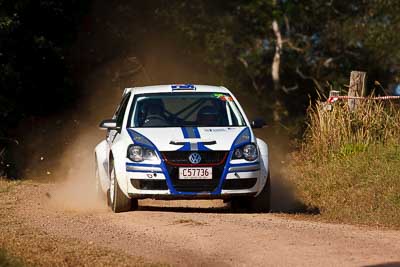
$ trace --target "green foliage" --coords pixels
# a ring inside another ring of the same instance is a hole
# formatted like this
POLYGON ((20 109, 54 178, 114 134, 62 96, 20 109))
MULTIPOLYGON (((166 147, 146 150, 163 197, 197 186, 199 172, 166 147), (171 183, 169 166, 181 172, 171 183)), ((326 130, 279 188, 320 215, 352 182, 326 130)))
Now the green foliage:
POLYGON ((185 56, 206 65, 211 73, 215 73, 221 83, 251 95, 257 93, 259 104, 266 114, 271 114, 272 103, 279 99, 293 117, 303 113, 310 97, 316 97, 315 88, 324 93, 333 85, 340 86, 347 83, 349 71, 355 69, 366 70, 371 78, 387 84, 395 80, 400 58, 400 37, 397 33, 400 28, 400 2, 392 0, 354 1, 350 3, 339 1, 292 1, 258 0, 252 1, 154 0, 143 3, 124 0, 113 3, 109 2, 94 1, 93 13, 88 14, 90 0, 81 1, 77 0, 64 1, 46 0, 39 1, 27 0, 1 0, 0 5, 0 94, 9 103, 7 108, 0 107, 0 114, 14 120, 21 114, 37 114, 50 112, 65 105, 44 100, 49 94, 68 103, 79 95, 72 72, 73 68, 81 69, 76 55, 70 53, 71 45, 78 31, 89 33, 93 23, 96 27, 92 42, 79 48, 84 50, 80 55, 86 69, 112 58, 122 57, 134 53, 141 53, 140 48, 150 35, 170 35, 185 56), (299 88, 293 91, 272 92, 271 63, 274 55, 276 38, 270 27, 274 19, 278 21, 283 40, 281 63, 281 78, 282 88, 299 88), (22 94, 27 94, 27 99, 20 106, 22 94))
POLYGON ((372 80, 380 80, 387 85, 397 79, 396 74, 399 70, 397 63, 400 59, 400 37, 397 33, 400 26, 400 2, 392 0, 379 0, 369 1, 359 0, 350 2, 336 1, 277 1, 276 6, 272 0, 243 1, 236 0, 227 2, 205 1, 173 1, 163 14, 168 20, 192 41, 186 44, 191 47, 196 44, 203 48, 204 58, 218 70, 223 73, 224 83, 251 93, 257 92, 257 88, 262 91, 259 100, 268 103, 266 115, 271 113, 271 104, 279 97, 293 116, 304 111, 308 101, 308 96, 317 97, 314 87, 325 94, 333 84, 340 86, 348 83, 349 71, 357 69, 367 71, 372 80), (284 42, 281 61, 281 78, 283 87, 288 88, 297 86, 298 90, 288 93, 276 94, 272 93, 271 65, 275 50, 275 37, 271 29, 272 19, 277 19, 284 42))
POLYGON ((65 105, 65 94, 72 94, 70 66, 65 60, 70 45, 73 40, 82 11, 84 11, 85 3, 77 0, 67 1, 44 0, 40 1, 22 0, 2 0, 0 4, 0 102, 5 104, 0 105, 0 123, 16 123, 23 115, 40 114, 51 112, 65 105), (50 95, 54 98, 58 98, 58 104, 48 100, 50 95))
POLYGON ((342 145, 338 153, 342 156, 345 157, 349 155, 366 151, 366 149, 369 147, 365 144, 359 144, 355 143, 357 144, 346 144, 342 145))
MULTIPOLYGON (((110 74, 126 58, 140 57, 155 50, 162 50, 166 39, 174 46, 175 54, 170 57, 197 67, 199 80, 212 75, 214 82, 225 85, 239 94, 252 97, 253 105, 258 107, 258 112, 270 121, 277 102, 283 107, 282 112, 288 111, 289 119, 303 115, 310 101, 325 93, 332 87, 338 88, 347 83, 350 70, 364 70, 368 72, 370 89, 374 80, 379 80, 386 88, 390 83, 399 82, 400 40, 400 1, 392 0, 319 1, 315 0, 255 0, 251 1, 237 0, 228 1, 200 0, 103 1, 97 0, 0 0, 0 125, 0 136, 15 134, 5 132, 18 125, 22 118, 52 114, 69 106, 81 96, 92 92, 83 90, 91 73, 98 67, 107 65, 110 74), (271 66, 275 51, 276 37, 271 27, 273 20, 278 22, 283 41, 280 70, 281 91, 274 91, 271 76, 271 66)), ((358 153, 361 148, 356 147, 337 146, 343 155, 358 153)), ((378 136, 383 130, 372 125, 368 130, 378 136)), ((363 121, 358 118, 350 124, 354 125, 363 121)), ((161 68, 153 72, 170 72, 161 68)))

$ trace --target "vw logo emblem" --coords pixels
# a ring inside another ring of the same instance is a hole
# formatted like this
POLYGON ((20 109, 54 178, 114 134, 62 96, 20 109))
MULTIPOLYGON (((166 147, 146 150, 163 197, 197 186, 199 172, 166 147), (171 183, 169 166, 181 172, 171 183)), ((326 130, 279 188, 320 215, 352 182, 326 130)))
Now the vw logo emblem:
POLYGON ((189 160, 192 164, 197 164, 201 162, 201 158, 200 154, 196 153, 192 153, 191 155, 190 153, 189 160))

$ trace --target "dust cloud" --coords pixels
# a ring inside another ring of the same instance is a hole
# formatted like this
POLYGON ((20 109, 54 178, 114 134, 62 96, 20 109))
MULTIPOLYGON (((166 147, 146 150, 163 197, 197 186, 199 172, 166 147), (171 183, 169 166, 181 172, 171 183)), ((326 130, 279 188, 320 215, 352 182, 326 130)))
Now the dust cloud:
POLYGON ((271 182, 271 208, 273 212, 284 213, 301 213, 306 212, 306 208, 304 204, 297 199, 295 189, 293 185, 287 177, 286 169, 290 162, 290 154, 293 149, 292 139, 291 139, 289 134, 279 127, 270 126, 263 129, 255 129, 255 135, 259 138, 263 139, 268 145, 269 149, 270 170, 271 182))
POLYGON ((81 211, 106 209, 106 199, 101 199, 96 192, 95 169, 94 148, 101 140, 105 138, 105 131, 101 131, 98 127, 100 120, 111 118, 113 113, 117 106, 121 97, 123 90, 111 82, 110 72, 109 67, 97 70, 93 73, 93 77, 103 77, 103 79, 95 79, 92 83, 92 94, 87 98, 82 100, 78 109, 73 112, 81 115, 67 118, 70 122, 60 131, 69 133, 68 141, 60 147, 61 151, 60 160, 55 164, 53 177, 56 183, 55 189, 51 192, 49 192, 51 205, 58 208, 81 211))
MULTIPOLYGON (((63 121, 63 126, 52 129, 47 129, 47 140, 34 140, 36 149, 47 143, 51 143, 50 147, 41 148, 39 153, 34 157, 34 164, 30 164, 31 175, 44 176, 49 180, 56 183, 56 189, 49 193, 50 203, 57 208, 76 210, 84 210, 101 209, 106 207, 105 200, 99 198, 96 192, 94 168, 94 147, 105 138, 105 131, 101 131, 98 127, 100 120, 111 118, 120 101, 124 88, 145 85, 193 82, 208 81, 200 77, 202 73, 189 67, 173 59, 178 52, 171 48, 168 54, 165 49, 169 46, 164 45, 164 50, 148 45, 149 51, 140 59, 133 56, 129 56, 122 58, 117 58, 100 67, 91 73, 86 82, 90 95, 82 99, 76 109, 67 112, 63 118, 53 118, 63 121), (128 76, 123 76, 124 73, 129 73, 130 68, 138 69, 141 65, 140 70, 132 73, 128 76), (45 160, 38 165, 42 154, 46 155, 45 160)), ((42 139, 42 135, 38 135, 38 139, 42 139)))
POLYGON ((57 169, 58 176, 59 174, 62 179, 56 183, 56 187, 53 191, 48 193, 52 199, 51 204, 59 208, 70 210, 81 210, 102 209, 106 208, 105 201, 98 197, 96 192, 94 170, 94 162, 93 151, 91 146, 93 138, 89 130, 88 132, 80 134, 77 139, 64 153, 62 159, 63 163, 57 169))

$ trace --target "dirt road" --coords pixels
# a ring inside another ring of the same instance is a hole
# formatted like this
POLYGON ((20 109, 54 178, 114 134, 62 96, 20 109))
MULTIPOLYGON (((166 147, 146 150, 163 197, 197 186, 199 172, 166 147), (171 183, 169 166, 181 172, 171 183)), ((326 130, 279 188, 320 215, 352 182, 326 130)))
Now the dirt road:
POLYGON ((176 206, 176 202, 141 202, 142 210, 121 214, 114 214, 104 208, 88 209, 82 210, 52 205, 55 184, 25 182, 13 186, 2 184, 0 192, 1 207, 0 212, 0 246, 14 255, 21 257, 28 263, 41 266, 112 265, 126 266, 130 265, 167 264, 179 266, 198 265, 217 266, 365 266, 378 264, 383 266, 390 263, 400 264, 400 232, 343 225, 338 225, 298 220, 288 215, 270 214, 231 214, 221 202, 178 202, 180 206, 176 206))

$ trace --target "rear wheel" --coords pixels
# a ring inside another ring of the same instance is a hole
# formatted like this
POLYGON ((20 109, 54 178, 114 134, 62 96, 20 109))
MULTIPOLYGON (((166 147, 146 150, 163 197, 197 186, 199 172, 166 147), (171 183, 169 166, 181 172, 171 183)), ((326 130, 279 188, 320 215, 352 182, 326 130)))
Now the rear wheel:
POLYGON ((125 212, 126 212, 134 208, 137 208, 137 199, 131 199, 125 196, 125 195, 120 188, 116 176, 116 174, 114 166, 112 166, 110 176, 110 189, 108 194, 109 198, 109 201, 112 211, 116 213, 125 212))
POLYGON ((271 194, 270 175, 268 174, 266 183, 263 189, 258 196, 254 197, 237 197, 232 199, 231 202, 231 208, 235 211, 245 210, 250 212, 261 213, 266 213, 270 212, 271 196, 271 194))

